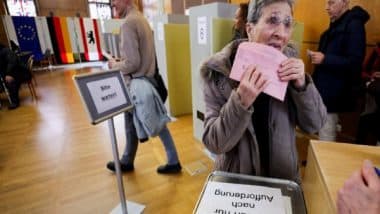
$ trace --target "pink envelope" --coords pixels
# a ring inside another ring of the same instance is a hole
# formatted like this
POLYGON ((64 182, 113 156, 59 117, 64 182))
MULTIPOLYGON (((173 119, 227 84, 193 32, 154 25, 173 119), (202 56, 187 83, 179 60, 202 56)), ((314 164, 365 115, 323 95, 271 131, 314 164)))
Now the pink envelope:
POLYGON ((232 69, 230 74, 230 78, 235 80, 240 81, 244 72, 249 65, 255 65, 262 71, 264 75, 267 75, 269 82, 268 86, 263 90, 263 92, 283 102, 287 87, 288 82, 284 82, 279 79, 278 74, 278 70, 282 62, 288 58, 278 50, 272 47, 265 45, 257 43, 249 42, 242 42, 239 46, 232 69))

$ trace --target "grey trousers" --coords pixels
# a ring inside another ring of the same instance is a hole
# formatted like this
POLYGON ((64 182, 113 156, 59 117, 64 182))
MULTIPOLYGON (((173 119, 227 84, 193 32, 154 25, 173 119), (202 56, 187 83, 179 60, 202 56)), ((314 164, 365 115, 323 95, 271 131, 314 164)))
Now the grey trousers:
MULTIPOLYGON (((136 129, 133 123, 133 113, 129 112, 124 113, 125 119, 126 142, 126 146, 124 152, 120 161, 125 164, 133 164, 134 162, 138 146, 138 139, 136 129)), ((169 130, 166 125, 159 133, 159 137, 164 146, 166 152, 167 160, 167 164, 175 164, 179 163, 178 155, 176 149, 174 142, 169 130)))

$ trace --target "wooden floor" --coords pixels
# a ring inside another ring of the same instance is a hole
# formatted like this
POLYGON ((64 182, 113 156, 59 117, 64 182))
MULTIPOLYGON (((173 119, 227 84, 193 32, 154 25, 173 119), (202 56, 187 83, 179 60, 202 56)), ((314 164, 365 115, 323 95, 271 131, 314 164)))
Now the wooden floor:
MULTIPOLYGON (((32 101, 28 88, 24 86, 21 91, 21 107, 11 111, 7 110, 5 97, 1 95, 2 108, 0 112, 0 213, 108 213, 119 204, 116 176, 105 168, 106 162, 113 159, 107 122, 94 126, 90 125, 86 114, 72 81, 72 76, 79 73, 98 71, 100 68, 84 68, 80 70, 73 70, 48 72, 40 72, 36 74, 37 84, 36 88, 39 98, 37 102, 32 101)), ((180 175, 160 175, 156 173, 156 167, 166 162, 165 152, 158 138, 151 139, 148 143, 140 144, 135 163, 135 172, 123 175, 126 196, 128 200, 146 205, 145 213, 191 213, 195 205, 207 176, 211 171, 213 163, 204 153, 202 145, 194 140, 192 136, 192 122, 191 115, 180 117, 176 121, 169 124, 184 169, 180 175), (205 166, 206 171, 191 176, 185 168, 190 168, 194 165, 205 166)), ((119 145, 119 153, 124 149, 125 136, 123 129, 123 118, 118 115, 115 119, 116 133, 119 145)))

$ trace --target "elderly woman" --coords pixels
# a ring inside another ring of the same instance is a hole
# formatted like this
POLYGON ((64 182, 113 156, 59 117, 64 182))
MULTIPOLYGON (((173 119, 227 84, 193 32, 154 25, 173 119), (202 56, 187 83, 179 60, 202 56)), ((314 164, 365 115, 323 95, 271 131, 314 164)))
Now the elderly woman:
POLYGON ((248 21, 246 28, 250 42, 254 42, 271 46, 283 52, 289 58, 282 62, 278 71, 280 81, 289 81, 289 85, 283 102, 262 93, 268 81, 264 75, 265 71, 258 69, 253 65, 247 68, 240 82, 236 82, 229 78, 231 69, 240 40, 233 41, 218 53, 213 56, 202 65, 201 72, 204 83, 204 96, 206 105, 205 126, 205 131, 203 135, 203 142, 210 151, 216 154, 215 169, 223 171, 246 174, 287 179, 300 182, 297 153, 295 142, 295 126, 308 133, 315 133, 322 127, 326 118, 326 109, 309 75, 305 74, 304 64, 301 60, 288 55, 296 52, 289 49, 287 45, 292 32, 293 20, 293 0, 258 0, 251 3, 248 21))

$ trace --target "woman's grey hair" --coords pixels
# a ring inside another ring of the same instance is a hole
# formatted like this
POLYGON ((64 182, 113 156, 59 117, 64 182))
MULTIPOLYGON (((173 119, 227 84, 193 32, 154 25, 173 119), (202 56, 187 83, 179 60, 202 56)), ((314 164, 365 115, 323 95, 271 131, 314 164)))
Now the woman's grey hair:
POLYGON ((291 9, 293 14, 293 10, 294 0, 250 0, 249 7, 248 15, 247 17, 247 21, 255 24, 257 23, 262 14, 262 9, 267 6, 271 4, 279 2, 283 2, 288 3, 291 9))

